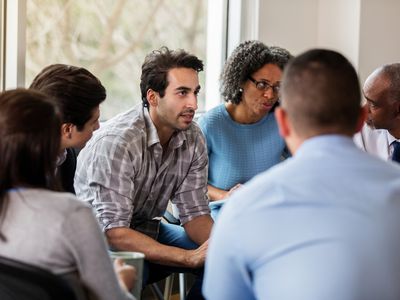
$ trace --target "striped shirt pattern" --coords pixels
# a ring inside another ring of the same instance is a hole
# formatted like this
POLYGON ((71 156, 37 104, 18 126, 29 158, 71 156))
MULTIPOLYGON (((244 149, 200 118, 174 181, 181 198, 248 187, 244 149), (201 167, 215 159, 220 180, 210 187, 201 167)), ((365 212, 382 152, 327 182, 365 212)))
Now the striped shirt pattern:
POLYGON ((207 175, 208 159, 204 136, 198 126, 193 122, 186 131, 177 132, 172 136, 164 154, 155 127, 150 118, 148 111, 139 104, 132 109, 115 117, 104 124, 95 133, 84 149, 79 153, 75 181, 75 189, 78 198, 91 204, 104 231, 118 227, 129 227, 155 238, 157 237, 159 220, 163 215, 170 199, 177 206, 182 224, 186 223, 198 216, 209 214, 207 191, 207 175))

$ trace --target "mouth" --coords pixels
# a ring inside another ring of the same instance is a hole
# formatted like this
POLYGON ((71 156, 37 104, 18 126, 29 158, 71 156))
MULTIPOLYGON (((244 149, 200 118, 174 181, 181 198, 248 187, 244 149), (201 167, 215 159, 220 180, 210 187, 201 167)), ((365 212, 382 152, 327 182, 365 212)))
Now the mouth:
POLYGON ((179 115, 181 116, 180 117, 183 119, 185 123, 189 123, 189 125, 192 121, 194 117, 194 114, 192 113, 183 113, 179 115))
POLYGON ((272 109, 273 105, 274 104, 268 103, 262 103, 262 109, 266 111, 268 111, 272 109))

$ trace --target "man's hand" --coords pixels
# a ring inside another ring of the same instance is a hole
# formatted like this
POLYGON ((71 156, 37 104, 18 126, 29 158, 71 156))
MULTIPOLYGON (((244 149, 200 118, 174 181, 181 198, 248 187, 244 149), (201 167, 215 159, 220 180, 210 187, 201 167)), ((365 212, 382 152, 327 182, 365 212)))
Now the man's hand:
MULTIPOLYGON (((107 231, 106 234, 109 243, 112 247, 121 251, 135 251, 145 253, 146 260, 159 264, 177 267, 186 267, 201 266, 204 264, 208 243, 204 243, 198 248, 194 250, 190 250, 162 244, 151 238, 141 233, 129 228, 124 228, 113 228, 107 231)), ((195 220, 199 218, 205 222, 196 223, 191 225, 198 225, 207 228, 207 232, 203 232, 202 228, 200 235, 205 237, 199 244, 208 239, 209 234, 212 224, 212 219, 207 215, 196 218, 195 220), (211 224, 208 223, 211 219, 211 224)), ((193 228, 195 232, 199 230, 193 228)))
POLYGON ((195 268, 202 267, 204 264, 209 243, 208 240, 205 242, 195 250, 187 250, 186 257, 186 263, 189 268, 195 268))

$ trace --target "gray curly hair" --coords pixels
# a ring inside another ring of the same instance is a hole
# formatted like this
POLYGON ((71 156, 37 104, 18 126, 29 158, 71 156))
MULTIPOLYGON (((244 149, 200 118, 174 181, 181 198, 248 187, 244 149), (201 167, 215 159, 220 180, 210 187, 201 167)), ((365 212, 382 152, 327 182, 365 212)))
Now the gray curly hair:
POLYGON ((278 66, 282 70, 292 56, 286 49, 274 46, 266 46, 264 43, 254 40, 243 42, 237 46, 225 63, 220 79, 221 83, 220 87, 220 91, 225 101, 237 104, 242 101, 242 91, 241 86, 248 78, 250 76, 265 65, 270 63, 278 66))

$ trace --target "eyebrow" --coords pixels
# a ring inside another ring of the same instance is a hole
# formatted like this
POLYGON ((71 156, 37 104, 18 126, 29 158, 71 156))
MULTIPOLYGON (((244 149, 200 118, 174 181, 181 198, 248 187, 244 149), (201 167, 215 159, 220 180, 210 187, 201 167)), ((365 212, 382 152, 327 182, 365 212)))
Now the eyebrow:
POLYGON ((181 86, 176 88, 175 87, 175 91, 190 91, 191 89, 187 87, 181 86))
MULTIPOLYGON (((267 79, 263 79, 263 78, 259 80, 255 80, 257 81, 261 81, 266 82, 270 84, 273 82, 267 79)), ((277 81, 273 84, 275 85, 279 83, 280 85, 281 81, 279 81, 281 80, 277 81)))
POLYGON ((377 103, 377 101, 372 99, 368 97, 363 93, 364 98, 368 101, 373 103, 377 103))
MULTIPOLYGON (((182 86, 178 87, 174 90, 177 91, 191 91, 192 89, 188 87, 182 86)), ((199 84, 194 90, 195 91, 199 91, 201 87, 199 84)))

